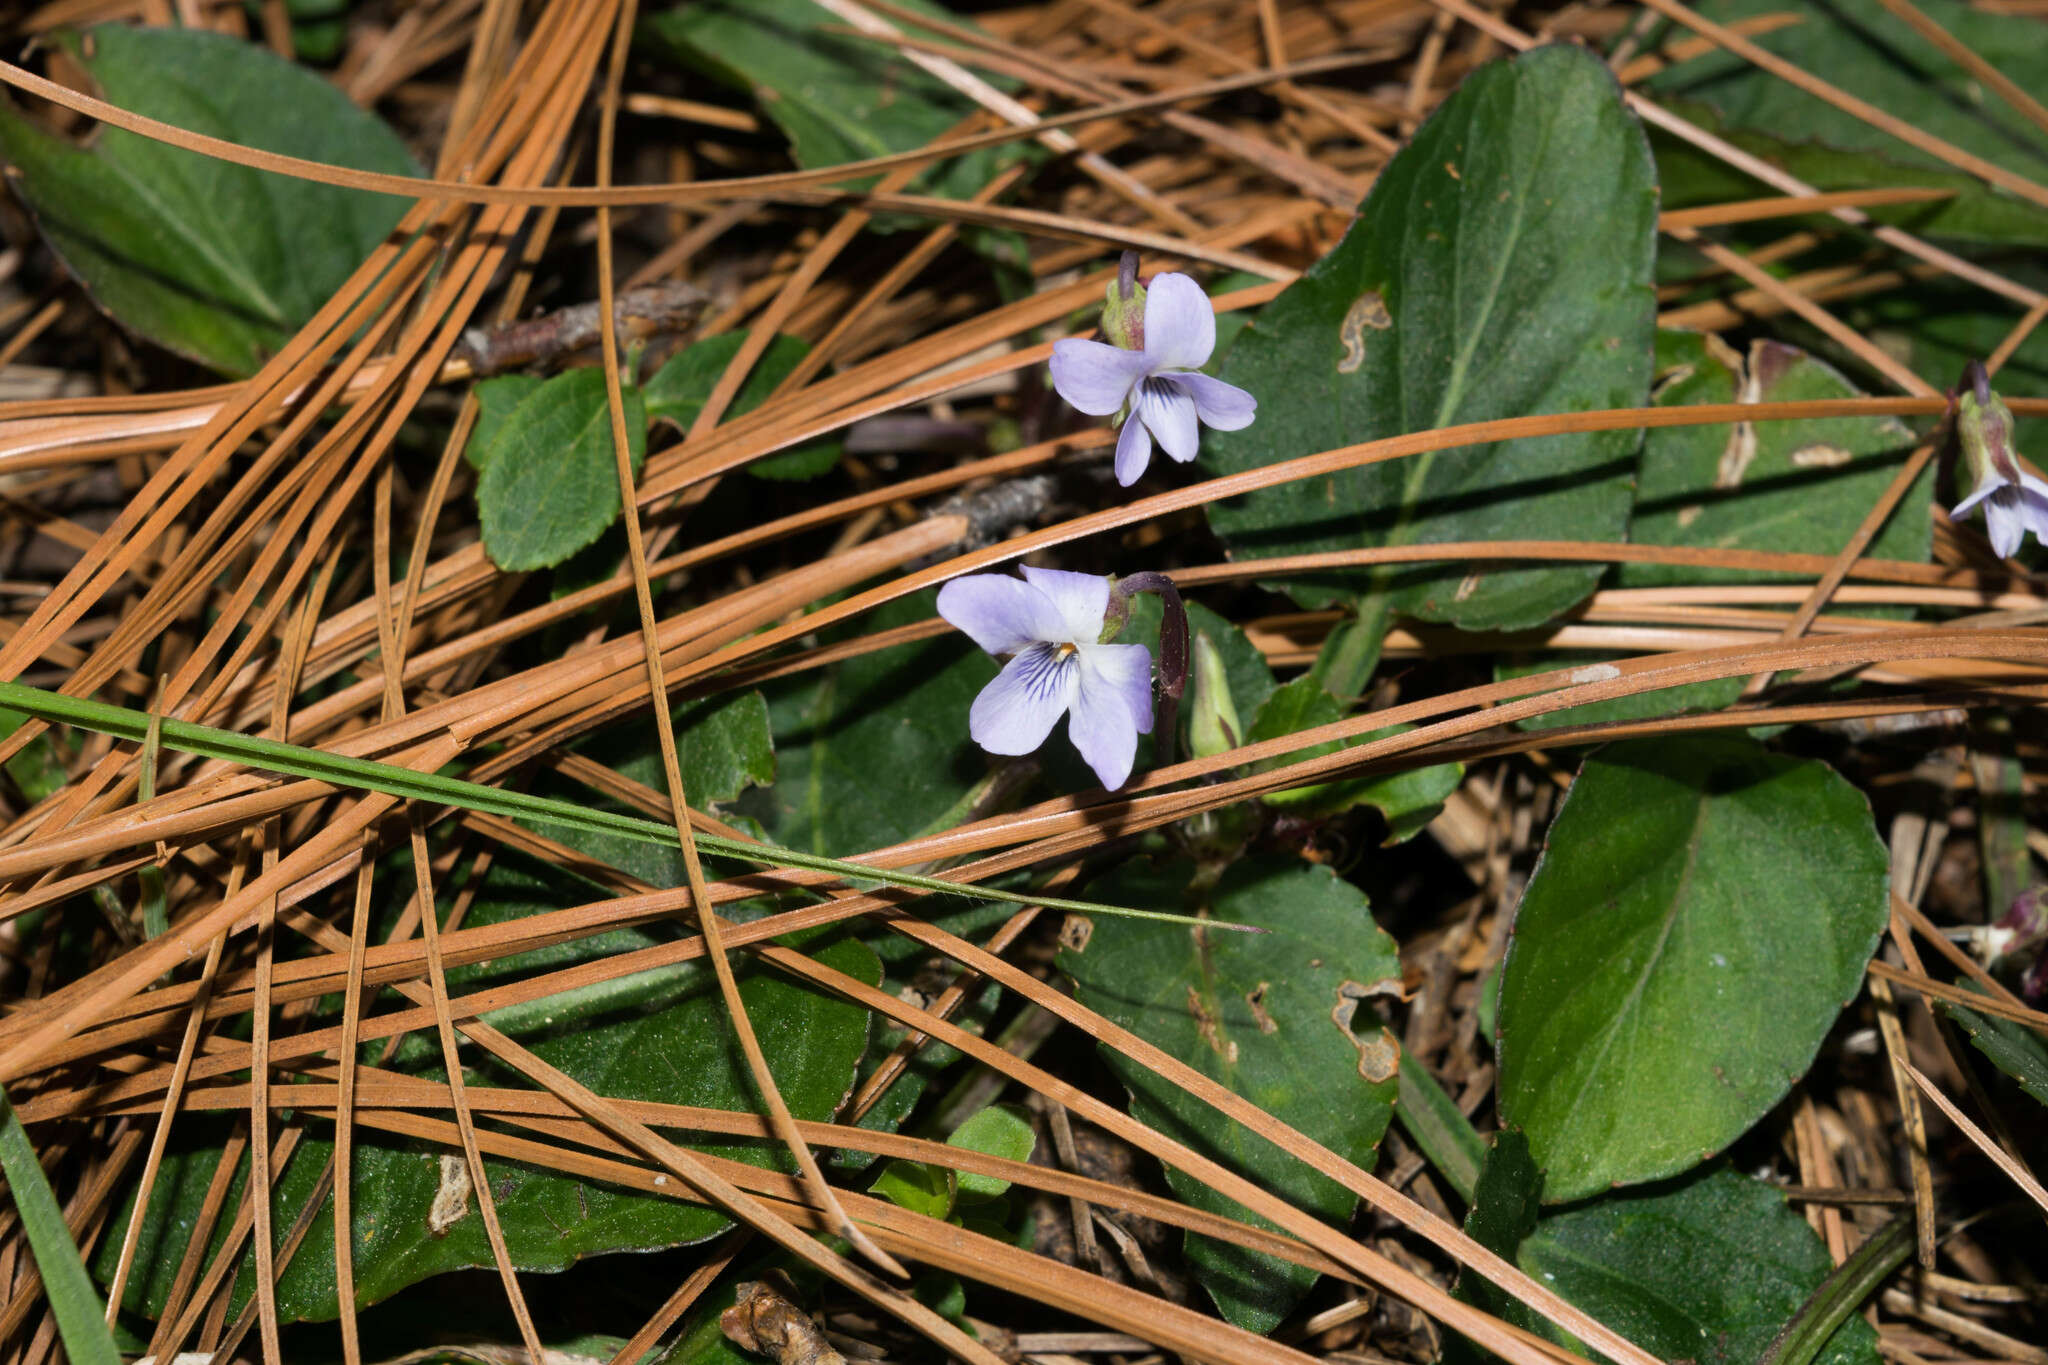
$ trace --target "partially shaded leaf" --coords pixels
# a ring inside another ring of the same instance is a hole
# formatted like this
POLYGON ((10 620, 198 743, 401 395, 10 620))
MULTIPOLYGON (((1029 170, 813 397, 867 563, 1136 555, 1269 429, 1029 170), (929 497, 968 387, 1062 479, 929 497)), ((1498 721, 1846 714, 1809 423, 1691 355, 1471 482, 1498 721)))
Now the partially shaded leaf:
MULTIPOLYGON (((1517 1260, 1528 1273, 1659 1358, 1705 1365, 1750 1365, 1834 1267, 1817 1234, 1772 1187, 1722 1168, 1637 1192, 1613 1195, 1545 1218, 1521 1246, 1517 1260)), ((1859 1317, 1852 1316, 1837 1330, 1818 1359, 1826 1365, 1877 1365, 1876 1333, 1859 1317)))
POLYGON ((1844 1003, 1853 998, 1889 914, 1887 858, 1864 797, 1823 763, 1777 756, 1740 737, 1692 736, 1614 744, 1587 759, 1554 823, 1519 910, 1503 970, 1498 1010, 1499 1094, 1503 1122, 1522 1126, 1548 1178, 1546 1198, 1566 1200, 1688 1169, 1732 1141, 1780 1100, 1811 1060, 1844 1003))
MULTIPOLYGON (((1234 343, 1219 373, 1259 397, 1259 419, 1240 433, 1205 433, 1202 463, 1210 474, 1229 474, 1309 453, 1426 429, 1493 418, 1643 405, 1650 387, 1655 189, 1646 142, 1606 67, 1581 50, 1552 46, 1476 70, 1381 173, 1345 241, 1260 312, 1234 343)), ((1541 538, 1619 540, 1626 519, 1636 434, 1627 431, 1550 437, 1431 452, 1353 469, 1209 505, 1210 522, 1238 556, 1274 555, 1439 541, 1541 538)), ((1458 567, 1290 576, 1285 588, 1309 606, 1385 591, 1396 609, 1473 628, 1532 626, 1564 609, 1594 586, 1598 567, 1458 567)))
POLYGON ((1505 1129, 1495 1134, 1482 1164, 1464 1230, 1484 1247, 1512 1260, 1523 1242, 1535 1229, 1540 1213, 1543 1178, 1530 1155, 1527 1140, 1519 1130, 1505 1129))
MULTIPOLYGON (((1752 1365, 1790 1317, 1823 1282, 1833 1266, 1815 1233, 1769 1185, 1718 1169, 1626 1194, 1613 1194, 1537 1219, 1543 1182, 1520 1133, 1507 1129, 1495 1136, 1465 1228, 1475 1239, 1659 1358, 1703 1365, 1752 1365)), ((1571 1345, 1558 1328, 1468 1270, 1460 1278, 1457 1295, 1531 1332, 1571 1345)), ((1835 1331, 1819 1359, 1830 1365, 1876 1365, 1875 1338, 1866 1323, 1855 1319, 1835 1331)), ((1447 1365, 1498 1358, 1460 1339, 1446 1342, 1447 1365)))
MULTIPOLYGON (((1131 1030, 1353 1162, 1369 1168, 1395 1099, 1399 1045, 1374 1019, 1369 999, 1380 992, 1398 994, 1400 966, 1392 940, 1375 926, 1363 894, 1325 868, 1257 856, 1236 862, 1209 892, 1191 886, 1193 863, 1130 864, 1090 887, 1125 904, 1177 909, 1203 905, 1216 917, 1256 924, 1272 932, 1255 936, 1095 919, 1083 948, 1063 947, 1059 960, 1081 1003, 1131 1030)), ((1355 1208, 1356 1196, 1107 1046, 1103 1058, 1130 1090, 1132 1115, 1325 1218, 1341 1221, 1355 1208)), ((1226 1318, 1255 1331, 1270 1331, 1315 1281, 1315 1273, 1242 1249, 1190 1235, 1188 1257, 1226 1318)), ((1171 1167, 1166 1176, 1178 1196, 1198 1207, 1257 1222, 1253 1214, 1171 1167)))
MULTIPOLYGON (((35 215, 39 229, 102 309, 148 340, 233 376, 252 373, 285 344, 400 221, 406 200, 257 171, 110 127, 99 128, 90 149, 81 149, 42 130, 12 108, 0 104, 0 149, 12 171, 10 182, 35 215)), ((277 57, 261 45, 201 30, 106 24, 63 41, 109 101, 127 110, 235 143, 319 162, 391 174, 416 175, 419 170, 397 135, 326 81, 277 57)))
MULTIPOLYGON (((671 422, 677 429, 688 431, 727 366, 747 339, 747 332, 727 332, 699 341, 670 357, 648 381, 644 390, 648 420, 671 422)), ((765 401, 811 350, 808 344, 794 336, 778 335, 767 346, 734 397, 727 415, 742 415, 765 401)), ((773 480, 802 480, 820 476, 835 467, 842 451, 838 440, 819 440, 755 460, 745 466, 749 474, 773 480)))
MULTIPOLYGON (((1513 1264, 1524 1241, 1538 1226, 1543 1178, 1530 1155, 1526 1138, 1518 1129, 1508 1128, 1495 1133, 1481 1164, 1463 1230, 1483 1246, 1513 1264)), ((1465 1268, 1460 1272, 1453 1295, 1527 1331, 1555 1339, 1560 1335, 1545 1319, 1483 1277, 1465 1268)), ((1447 1336, 1443 1357, 1445 1365, 1462 1365, 1498 1358, 1461 1337, 1447 1336)), ((1403 1067, 1404 1080, 1417 1067, 1403 1067)))

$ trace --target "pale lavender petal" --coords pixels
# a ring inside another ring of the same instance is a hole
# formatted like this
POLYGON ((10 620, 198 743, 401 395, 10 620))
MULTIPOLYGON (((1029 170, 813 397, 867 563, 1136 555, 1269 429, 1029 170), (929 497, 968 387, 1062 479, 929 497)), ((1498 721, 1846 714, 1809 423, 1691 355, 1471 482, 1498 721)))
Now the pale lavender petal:
POLYGON ((1058 638, 1062 623, 1059 612, 1044 594, 1023 580, 1000 574, 970 575, 949 581, 938 591, 937 608, 941 617, 970 636, 983 650, 996 655, 1015 653, 1032 643, 1058 638))
POLYGON ((1244 390, 1199 372, 1163 376, 1190 392, 1201 423, 1218 430, 1233 431, 1249 426, 1256 416, 1257 401, 1244 390))
POLYGON ((1134 385, 1148 372, 1152 365, 1145 352, 1129 350, 1090 340, 1069 338, 1055 342, 1049 365, 1055 389, 1064 400, 1085 415, 1106 416, 1117 412, 1126 402, 1134 385))
POLYGON ((1147 379, 1140 385, 1135 415, 1144 422, 1165 452, 1176 461, 1186 462, 1195 458, 1199 443, 1199 431, 1194 397, 1177 382, 1186 376, 1158 376, 1147 379))
POLYGON ((1153 369, 1194 370, 1207 363, 1215 346, 1215 321, 1213 309, 1201 286, 1185 274, 1170 272, 1157 275, 1147 288, 1144 330, 1145 352, 1153 369))
POLYGON ((1022 755, 1036 750, 1076 698, 1081 670, 1077 653, 1041 643, 1019 652, 979 694, 970 709, 969 728, 973 740, 988 752, 1003 755, 1022 755))
POLYGON ((1141 417, 1134 412, 1124 423, 1117 444, 1114 467, 1116 477, 1120 485, 1127 487, 1135 483, 1149 465, 1152 449, 1151 438, 1141 417))
POLYGON ((1121 699, 1139 733, 1151 733, 1154 715, 1151 655, 1146 646, 1134 644, 1104 644, 1085 647, 1081 652, 1081 693, 1086 696, 1113 695, 1121 699))
POLYGON ((2001 485, 1984 504, 1986 534, 1996 554, 2001 558, 2010 557, 2018 550, 2024 539, 2026 524, 2021 512, 2019 492, 2014 485, 2001 485))
POLYGON ((1029 583, 1052 602, 1063 624, 1063 633, 1044 638, 1092 646, 1100 637, 1106 613, 1110 589, 1109 581, 1105 576, 1026 566, 1021 570, 1029 583))
POLYGON ((1109 646, 1087 650, 1080 686, 1072 703, 1069 736, 1104 788, 1114 791, 1128 779, 1134 761, 1138 734, 1150 728, 1150 656, 1142 645, 1109 646), (1135 679, 1143 689, 1140 700, 1134 701, 1130 687, 1135 679))
POLYGON ((1987 472, 1970 494, 1952 508, 1950 514, 1952 518, 1959 519, 1966 515, 1988 496, 2007 486, 2007 482, 1994 473, 1987 472))
POLYGON ((2026 526, 2043 544, 2048 544, 2048 483, 2023 473, 2022 478, 2021 511, 2026 526))

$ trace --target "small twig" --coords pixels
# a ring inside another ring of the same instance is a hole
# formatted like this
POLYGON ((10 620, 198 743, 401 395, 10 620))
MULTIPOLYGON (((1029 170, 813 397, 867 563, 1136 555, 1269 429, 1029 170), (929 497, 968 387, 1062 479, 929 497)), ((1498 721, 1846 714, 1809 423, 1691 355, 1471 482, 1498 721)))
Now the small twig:
POLYGON ((1032 527, 1041 521, 1051 508, 1058 493, 1058 480, 1051 474, 1037 474, 1006 480, 976 491, 958 494, 942 502, 930 512, 932 517, 958 515, 967 522, 967 532, 948 553, 958 553, 998 543, 1018 527, 1032 527))
MULTIPOLYGON (((555 360, 600 342, 600 304, 588 301, 525 320, 468 328, 454 349, 452 358, 467 362, 476 376, 485 376, 555 360)), ((622 350, 635 340, 691 329, 710 307, 710 296, 694 285, 669 280, 628 290, 618 296, 616 334, 622 350)))

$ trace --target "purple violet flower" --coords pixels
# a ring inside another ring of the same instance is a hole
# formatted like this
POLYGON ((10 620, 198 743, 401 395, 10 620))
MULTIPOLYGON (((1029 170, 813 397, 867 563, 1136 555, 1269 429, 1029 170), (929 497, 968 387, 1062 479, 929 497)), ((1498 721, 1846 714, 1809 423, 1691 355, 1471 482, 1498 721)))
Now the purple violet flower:
POLYGON ((989 753, 1018 756, 1038 749, 1063 714, 1070 714, 1069 737, 1106 789, 1117 789, 1129 778, 1139 734, 1152 730, 1152 660, 1145 645, 1101 643, 1110 594, 1107 577, 1025 566, 1022 580, 999 574, 973 575, 951 580, 938 592, 938 613, 992 655, 1013 655, 972 704, 969 718, 970 736, 989 753))
POLYGON ((1141 345, 1133 350, 1075 337, 1055 342, 1050 364, 1055 389, 1071 406, 1088 415, 1107 416, 1127 409, 1116 451, 1114 473, 1122 486, 1134 484, 1150 463, 1153 438, 1177 462, 1191 461, 1197 453, 1200 423, 1226 432, 1249 426, 1256 414, 1256 400, 1242 389, 1196 371, 1209 360, 1215 344, 1215 313, 1200 286, 1188 275, 1168 272, 1155 277, 1145 294, 1141 345))
POLYGON ((1971 493, 1952 509, 1951 516, 1958 519, 1982 504, 1987 537, 1999 558, 2009 558, 2018 550, 2028 531, 2048 543, 2048 484, 2021 469, 2013 442, 2013 421, 2009 409, 1991 389, 1985 367, 1974 359, 1965 368, 1964 380, 1955 396, 1954 428, 1965 473, 1975 481, 1971 493))
POLYGON ((2048 544, 2048 484, 2019 470, 2017 481, 2008 480, 1994 469, 1987 469, 1970 495, 1952 509, 1951 516, 1959 519, 1982 504, 1986 535, 1999 558, 2008 558, 2018 550, 2028 530, 2048 544))

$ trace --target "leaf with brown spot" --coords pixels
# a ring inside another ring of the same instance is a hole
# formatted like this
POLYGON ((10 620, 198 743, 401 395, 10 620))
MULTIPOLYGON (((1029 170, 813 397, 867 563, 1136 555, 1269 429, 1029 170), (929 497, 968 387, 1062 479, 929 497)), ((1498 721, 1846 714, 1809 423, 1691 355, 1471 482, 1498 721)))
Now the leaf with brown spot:
MULTIPOLYGON (((1476 69, 1383 169, 1346 238, 1261 311, 1226 354, 1218 374, 1258 396, 1258 420, 1240 432, 1205 433, 1200 458, 1207 473, 1226 476, 1316 451, 1485 418, 1643 405, 1651 382, 1656 191, 1648 144, 1605 65, 1584 51, 1556 45, 1476 69), (1375 294, 1391 326, 1363 331, 1375 294)), ((1291 484, 1208 505, 1210 524, 1241 557, 1450 541, 1532 538, 1623 539, 1637 436, 1623 431, 1538 438, 1444 450, 1342 471, 1322 485, 1291 484)), ((1465 565, 1296 575, 1280 586, 1308 607, 1384 595, 1395 609, 1473 629, 1531 627, 1565 610, 1596 584, 1597 568, 1500 566, 1463 598, 1453 596, 1465 565)))
MULTIPOLYGON (((1837 554, 1913 448, 1913 433, 1895 418, 1881 417, 1728 424, 1655 429, 1646 438, 1628 539, 1634 542, 1732 551, 1759 550, 1837 554)), ((1712 336, 1665 330, 1658 337, 1658 373, 1676 375, 1659 390, 1657 406, 1832 399, 1859 393, 1835 368, 1795 347, 1769 341, 1756 343, 1745 357, 1712 336)), ((1529 729, 1720 709, 1739 697, 1745 680, 1736 676, 1558 712, 1526 723, 1529 729)), ((1932 547, 1932 466, 1900 502, 1866 552, 1871 558, 1925 563, 1932 547)), ((1617 566, 1613 582, 1623 588, 1647 588, 1723 582, 1753 584, 1793 577, 1699 567, 1641 563, 1617 566)), ((1502 670, 1502 677, 1601 656, 1551 654, 1502 670)), ((1829 607, 1830 614, 1876 614, 1871 608, 1829 607)))
MULTIPOLYGON (((1847 541, 1914 444, 1913 433, 1895 418, 1849 418, 1658 429, 1647 437, 1629 534, 1631 541, 1667 545, 1835 553, 1847 541), (1699 514, 1685 519, 1683 509, 1698 506, 1699 514)), ((1797 348, 1774 342, 1757 342, 1744 357, 1701 335, 1666 331, 1659 334, 1659 369, 1690 371, 1659 394, 1659 407, 1735 401, 1765 403, 1855 396, 1859 391, 1833 367, 1797 348)), ((1927 562, 1931 540, 1931 471, 1904 499, 1866 553, 1875 558, 1927 562)), ((1620 567, 1616 580, 1625 587, 1649 587, 1677 583, 1769 581, 1761 575, 1643 564, 1620 567)))
MULTIPOLYGON (((1258 936, 1097 919, 1086 953, 1062 951, 1059 961, 1082 1003, 1135 1032, 1361 1166, 1370 1166, 1397 1092, 1391 1070, 1376 1084, 1360 1073, 1364 1051, 1382 1048, 1376 1019, 1362 1001, 1390 981, 1398 994, 1399 962, 1392 941, 1373 923, 1364 895, 1327 869, 1275 857, 1253 857, 1235 863, 1206 896, 1193 889, 1194 864, 1132 862, 1094 885, 1115 888, 1123 904, 1186 910, 1190 898, 1218 918, 1255 923, 1272 931, 1258 936), (1345 1023, 1333 1023, 1333 1002, 1349 1002, 1345 1023), (1362 1009, 1365 1018, 1354 1036, 1348 1021, 1362 1009)), ((1131 1092, 1133 1114, 1331 1221, 1349 1217, 1355 1197, 1130 1060, 1105 1048, 1105 1059, 1131 1092)), ((1192 1236, 1187 1251, 1202 1282, 1229 1320, 1255 1331, 1269 1331, 1314 1283, 1314 1273, 1192 1236)), ((1176 1193, 1195 1206, 1238 1218, 1248 1214, 1198 1181, 1170 1168, 1166 1177, 1176 1193)))

